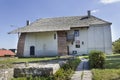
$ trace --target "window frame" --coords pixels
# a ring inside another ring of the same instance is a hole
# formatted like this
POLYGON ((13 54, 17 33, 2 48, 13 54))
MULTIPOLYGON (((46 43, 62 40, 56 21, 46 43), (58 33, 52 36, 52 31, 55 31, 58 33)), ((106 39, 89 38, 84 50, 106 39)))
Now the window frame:
POLYGON ((74 35, 75 37, 79 37, 79 30, 74 30, 74 35))

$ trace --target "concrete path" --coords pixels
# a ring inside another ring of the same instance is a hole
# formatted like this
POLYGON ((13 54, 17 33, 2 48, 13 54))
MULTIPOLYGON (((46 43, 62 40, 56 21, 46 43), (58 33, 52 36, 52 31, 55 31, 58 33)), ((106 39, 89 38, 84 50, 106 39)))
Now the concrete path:
POLYGON ((82 59, 75 72, 71 78, 71 80, 92 80, 92 74, 90 70, 89 69, 88 60, 86 59, 82 59))

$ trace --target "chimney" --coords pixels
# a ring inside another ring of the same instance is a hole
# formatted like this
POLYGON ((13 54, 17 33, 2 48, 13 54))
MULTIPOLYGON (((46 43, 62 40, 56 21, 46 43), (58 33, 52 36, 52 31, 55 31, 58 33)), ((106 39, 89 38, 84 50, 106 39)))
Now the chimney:
POLYGON ((88 13, 88 17, 92 16, 91 15, 91 11, 89 10, 86 12, 88 13))
POLYGON ((28 26, 30 23, 28 19, 26 22, 26 26, 28 26))

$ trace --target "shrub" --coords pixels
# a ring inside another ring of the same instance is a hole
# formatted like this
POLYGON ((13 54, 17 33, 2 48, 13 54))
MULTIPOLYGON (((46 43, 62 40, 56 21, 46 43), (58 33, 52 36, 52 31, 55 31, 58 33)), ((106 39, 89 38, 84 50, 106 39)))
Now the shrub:
POLYGON ((70 60, 56 72, 54 76, 54 80, 70 80, 71 76, 76 68, 80 61, 81 60, 77 58, 73 60, 73 59, 70 60))
POLYGON ((93 50, 95 51, 91 51, 89 55, 89 60, 91 69, 92 68, 104 68, 105 62, 105 57, 106 59, 105 53, 101 52, 103 51, 99 51, 93 50))
POLYGON ((118 39, 117 40, 113 42, 113 52, 115 53, 119 53, 120 55, 120 38, 118 39))

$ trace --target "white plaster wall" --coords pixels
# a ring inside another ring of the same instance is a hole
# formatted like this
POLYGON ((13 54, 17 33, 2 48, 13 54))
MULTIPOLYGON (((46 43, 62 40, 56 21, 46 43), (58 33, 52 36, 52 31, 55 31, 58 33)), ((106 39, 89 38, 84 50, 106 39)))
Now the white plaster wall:
POLYGON ((110 54, 112 53, 112 42, 111 31, 111 27, 108 26, 110 25, 106 25, 104 28, 104 35, 105 47, 105 53, 110 54))
MULTIPOLYGON (((86 54, 90 52, 92 50, 99 50, 103 51, 108 54, 112 53, 112 47, 111 30, 110 25, 93 25, 95 26, 91 26, 88 28, 83 28, 73 29, 69 31, 68 30, 68 34, 74 34, 74 30, 79 30, 79 37, 75 37, 75 41, 74 40, 73 44, 70 42, 68 42, 69 50, 69 54, 72 54, 73 50, 76 50, 78 55, 86 54), (80 40, 80 48, 76 48, 76 43, 75 43, 76 40, 80 40), (83 46, 82 42, 83 40, 84 44, 83 46)), ((38 56, 54 56, 58 55, 58 51, 57 38, 57 33, 55 32, 43 32, 41 33, 30 33, 26 35, 24 51, 24 56, 29 57, 30 55, 30 46, 35 46, 35 55, 38 56), (54 39, 54 34, 56 34, 56 39, 54 39)))
POLYGON ((104 27, 103 26, 99 26, 95 25, 96 26, 91 26, 89 27, 88 36, 88 44, 89 42, 88 47, 88 51, 94 50, 98 50, 105 51, 104 42, 104 27))
POLYGON ((79 36, 77 37, 75 37, 75 39, 73 43, 73 44, 69 42, 68 44, 69 48, 69 52, 71 55, 74 50, 77 51, 77 55, 87 54, 88 49, 87 51, 88 47, 88 28, 78 28, 80 29, 75 29, 71 30, 71 32, 69 30, 69 33, 72 33, 74 34, 74 30, 79 30, 79 36), (76 40, 80 40, 80 48, 76 48, 76 40), (84 43, 85 44, 82 44, 82 40, 84 43))
POLYGON ((30 46, 35 46, 35 56, 54 56, 58 55, 57 49, 58 51, 57 46, 58 46, 57 43, 57 33, 55 32, 42 32, 40 33, 28 33, 26 36, 25 43, 24 52, 24 56, 29 57, 30 55, 30 46), (54 39, 54 34, 56 34, 56 39, 54 39))
POLYGON ((112 47, 111 32, 110 25, 93 25, 95 26, 90 26, 88 32, 88 52, 90 52, 92 50, 99 50, 104 52, 108 54, 110 54, 112 51, 112 47))
POLYGON ((95 34, 95 29, 92 25, 90 28, 89 26, 88 35, 88 51, 93 50, 91 49, 95 49, 95 36, 94 38, 95 34))
POLYGON ((73 50, 76 50, 78 55, 87 54, 92 50, 99 50, 105 52, 107 54, 113 53, 112 52, 112 43, 111 34, 111 30, 110 25, 93 25, 88 28, 83 28, 73 29, 70 31, 68 31, 69 34, 73 33, 74 35, 74 30, 79 30, 79 37, 75 37, 75 41, 74 40, 73 45, 70 41, 68 44, 69 48, 69 53, 72 54, 73 50), (76 48, 75 45, 77 43, 75 43, 76 40, 80 40, 80 48, 76 48), (84 45, 82 45, 82 41, 84 41, 84 45))

